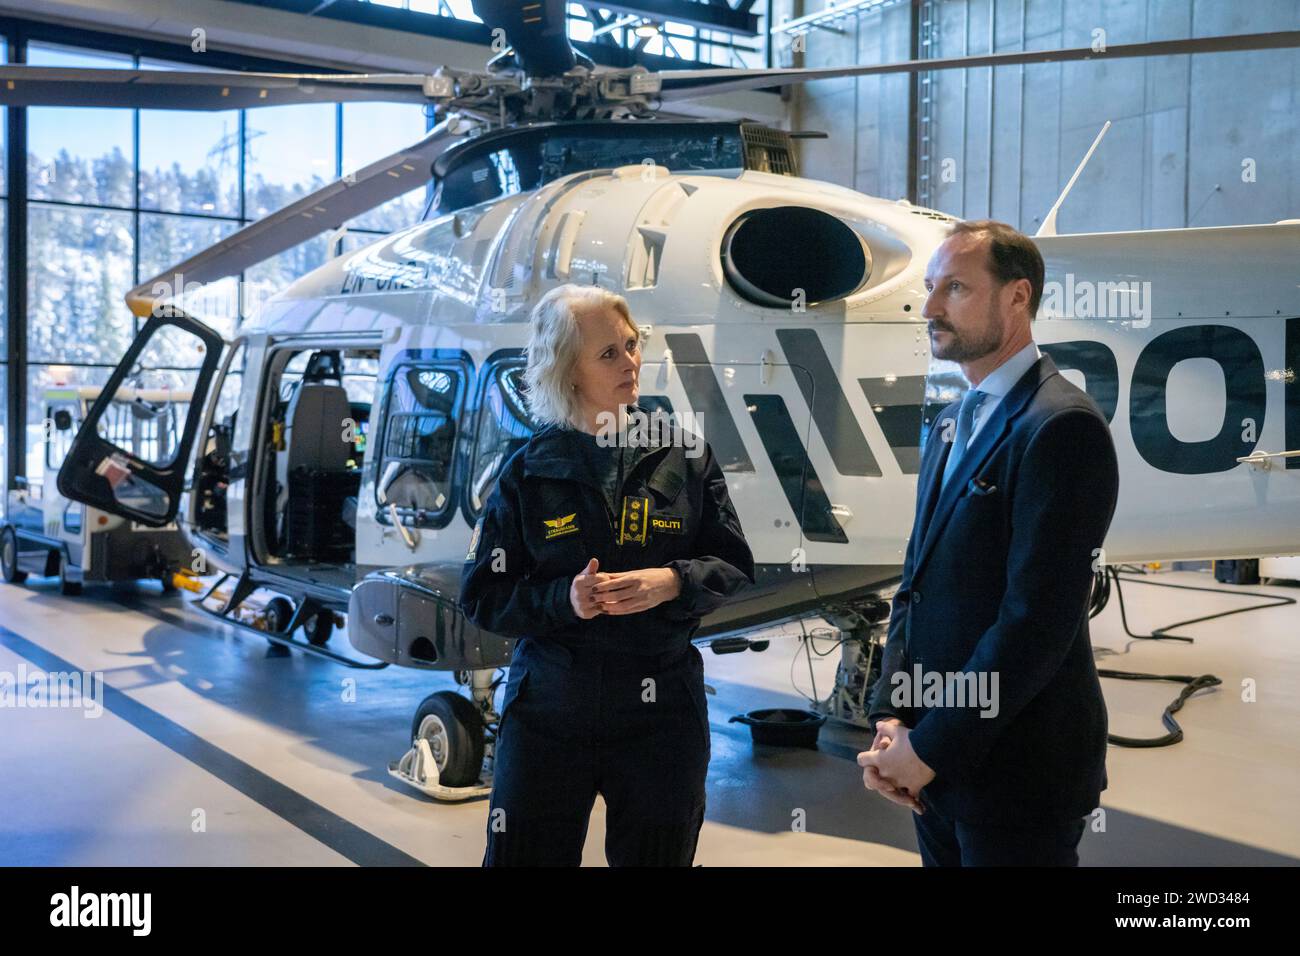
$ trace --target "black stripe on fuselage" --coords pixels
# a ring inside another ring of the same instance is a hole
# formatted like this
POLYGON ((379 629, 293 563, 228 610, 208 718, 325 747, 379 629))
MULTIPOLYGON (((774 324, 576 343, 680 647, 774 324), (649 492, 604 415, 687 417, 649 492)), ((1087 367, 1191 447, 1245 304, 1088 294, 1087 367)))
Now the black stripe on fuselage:
POLYGON ((682 378, 685 393, 694 413, 700 416, 702 427, 715 456, 724 471, 753 472, 755 469, 726 401, 699 336, 691 333, 670 333, 665 336, 667 347, 672 351, 674 366, 682 378))
POLYGON ((863 378, 857 379, 904 474, 918 474, 920 465, 920 445, 926 376, 897 376, 890 378, 863 378))
POLYGON ((848 537, 830 510, 830 503, 800 435, 781 396, 770 394, 746 394, 744 398, 758 433, 789 504, 798 519, 805 538, 814 541, 847 543, 848 537))
POLYGON ((817 332, 811 329, 778 329, 776 334, 789 364, 806 370, 808 374, 795 377, 810 409, 815 423, 840 474, 852 476, 879 477, 882 472, 849 402, 817 332))

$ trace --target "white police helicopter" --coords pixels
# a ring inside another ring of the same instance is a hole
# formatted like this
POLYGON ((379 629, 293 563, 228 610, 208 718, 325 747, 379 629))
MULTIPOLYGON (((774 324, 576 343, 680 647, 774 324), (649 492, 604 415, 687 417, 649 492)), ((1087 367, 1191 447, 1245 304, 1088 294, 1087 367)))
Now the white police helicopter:
MULTIPOLYGON (((758 586, 700 628, 717 650, 745 650, 752 629, 818 613, 850 635, 831 708, 857 720, 869 678, 860 648, 881 630, 910 531, 920 447, 930 417, 965 387, 954 365, 931 362, 922 310, 924 269, 952 217, 798 176, 791 133, 746 122, 656 120, 659 105, 707 94, 832 77, 1097 57, 1087 48, 829 69, 646 71, 640 68, 594 71, 565 39, 563 2, 474 1, 482 19, 505 27, 512 46, 480 73, 441 69, 426 76, 316 76, 0 67, 0 104, 218 109, 351 99, 432 103, 440 120, 428 137, 273 214, 132 290, 127 304, 147 321, 88 415, 57 478, 63 495, 153 528, 179 520, 204 564, 224 573, 199 604, 230 617, 261 588, 281 595, 267 606, 267 638, 352 664, 454 671, 470 695, 442 691, 423 700, 412 723, 412 750, 389 771, 437 798, 462 799, 487 790, 497 672, 509 659, 512 642, 467 623, 454 602, 469 539, 499 467, 534 429, 520 384, 531 304, 559 282, 597 283, 624 294, 644 332, 643 406, 693 414, 720 461, 758 564, 758 586), (228 276, 428 182, 436 187, 423 221, 335 259, 286 288, 228 342, 180 306, 175 291, 228 276), (117 389, 187 387, 181 442, 155 460, 114 443, 96 427, 117 389), (161 359, 187 347, 202 355, 201 370, 176 383, 161 359), (350 644, 374 662, 342 656, 325 645, 344 611, 350 644)), ((1105 548, 1105 562, 1289 554, 1300 549, 1300 292, 1296 284, 1300 223, 1041 237, 1050 283, 1034 336, 1064 371, 1092 394, 1110 420, 1122 467, 1120 502, 1105 548)), ((1177 41, 1178 53, 1300 45, 1297 32, 1177 41)), ((1175 52, 1167 42, 1109 47, 1104 58, 1175 52)))

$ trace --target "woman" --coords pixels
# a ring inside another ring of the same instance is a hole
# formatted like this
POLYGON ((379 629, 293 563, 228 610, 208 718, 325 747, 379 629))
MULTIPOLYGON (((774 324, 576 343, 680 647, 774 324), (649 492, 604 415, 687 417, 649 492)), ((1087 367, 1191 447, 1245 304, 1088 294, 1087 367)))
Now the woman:
POLYGON ((550 291, 534 308, 525 380, 531 412, 543 426, 504 466, 474 534, 461 582, 460 606, 477 626, 517 641, 501 710, 485 865, 578 865, 595 796, 601 793, 607 806, 606 857, 611 865, 691 865, 703 817, 710 742, 701 655, 690 641, 702 618, 754 580, 753 558, 729 498, 726 480, 706 443, 668 441, 646 429, 622 428, 639 417, 640 336, 624 298, 597 287, 566 285, 550 291))

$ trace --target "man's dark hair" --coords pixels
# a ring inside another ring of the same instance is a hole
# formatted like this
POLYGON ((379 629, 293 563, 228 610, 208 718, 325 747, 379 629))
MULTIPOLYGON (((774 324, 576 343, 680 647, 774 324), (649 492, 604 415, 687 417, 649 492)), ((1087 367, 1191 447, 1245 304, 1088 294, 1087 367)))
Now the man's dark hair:
POLYGON ((988 264, 991 273, 1001 285, 1020 279, 1027 279, 1031 286, 1029 313, 1031 320, 1036 316, 1044 289, 1045 268, 1042 256, 1032 239, 1006 223, 987 219, 960 221, 951 228, 950 236, 965 235, 988 236, 990 256, 988 264))

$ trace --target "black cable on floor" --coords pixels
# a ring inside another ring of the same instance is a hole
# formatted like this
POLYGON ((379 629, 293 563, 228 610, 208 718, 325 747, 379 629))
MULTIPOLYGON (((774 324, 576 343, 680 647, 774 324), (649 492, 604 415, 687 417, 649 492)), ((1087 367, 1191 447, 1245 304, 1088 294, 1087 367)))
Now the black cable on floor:
MULTIPOLYGON (((1143 580, 1135 577, 1121 578, 1117 568, 1106 567, 1097 573, 1090 602, 1089 618, 1095 617, 1108 604, 1112 581, 1119 600, 1122 624, 1126 636, 1141 640, 1175 640, 1192 643, 1193 638, 1167 633, 1174 628, 1255 610, 1298 603, 1296 599, 1257 592, 1229 591, 1221 589, 1143 580), (1145 635, 1133 633, 1128 626, 1121 584, 1123 580, 1147 585, 1211 593, 1264 598, 1266 602, 1177 622, 1155 630, 1145 635)), ((1108 733, 1108 741, 1119 746, 1138 748, 1169 746, 1183 740, 1183 731, 1173 716, 1193 694, 1200 690, 1220 685, 1222 681, 1217 676, 1155 675, 1105 669, 1098 669, 1098 676, 1126 680, 1156 680, 1182 683, 1186 685, 1180 694, 1162 713, 1162 721, 1170 733, 1154 738, 1131 738, 1108 733)))
MULTIPOLYGON (((1104 574, 1115 582, 1115 593, 1118 598, 1124 632, 1129 637, 1148 640, 1177 640, 1193 644, 1193 638, 1167 633, 1172 629, 1259 609, 1295 604, 1298 599, 1266 594, 1260 592, 1228 591, 1222 589, 1144 580, 1140 577, 1121 577, 1118 570, 1113 567, 1107 567, 1104 574), (1136 634, 1129 628, 1122 591, 1121 581, 1153 586, 1246 597, 1257 597, 1265 599, 1266 603, 1251 605, 1173 623, 1154 630, 1149 634, 1136 634)), ((1090 616, 1095 616, 1105 605, 1109 596, 1109 582, 1104 589, 1104 597, 1090 616)))
POLYGON ((1162 715, 1162 721, 1170 733, 1154 738, 1132 738, 1108 733, 1108 742, 1121 746, 1133 748, 1159 747, 1172 745, 1182 740, 1184 735, 1182 729, 1173 716, 1196 691, 1219 685, 1223 682, 1213 674, 1196 677, 1177 675, 1159 675, 1098 669, 1098 676, 1127 680, 1157 680, 1183 683, 1187 685, 1173 702, 1166 707, 1162 715))

